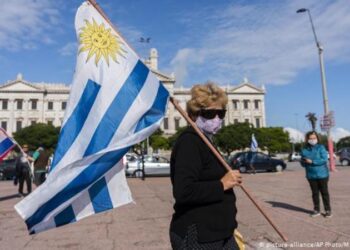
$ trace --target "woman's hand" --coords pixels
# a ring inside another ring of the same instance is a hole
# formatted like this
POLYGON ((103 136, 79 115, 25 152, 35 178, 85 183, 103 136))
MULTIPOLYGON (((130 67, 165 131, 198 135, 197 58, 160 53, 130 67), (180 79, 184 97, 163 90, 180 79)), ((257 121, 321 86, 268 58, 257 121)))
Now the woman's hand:
POLYGON ((304 158, 304 161, 309 164, 312 164, 312 160, 308 159, 309 158, 304 158))
POLYGON ((224 177, 220 180, 222 183, 225 191, 241 184, 242 182, 242 178, 239 172, 240 171, 234 170, 230 170, 232 171, 227 172, 224 177))

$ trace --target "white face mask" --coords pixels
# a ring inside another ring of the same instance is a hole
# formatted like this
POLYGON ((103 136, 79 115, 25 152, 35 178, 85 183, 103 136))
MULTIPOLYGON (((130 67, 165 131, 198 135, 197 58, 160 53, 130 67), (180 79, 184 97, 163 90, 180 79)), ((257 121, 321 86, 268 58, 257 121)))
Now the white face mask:
POLYGON ((318 143, 317 139, 310 139, 309 138, 308 143, 313 146, 317 144, 318 143))

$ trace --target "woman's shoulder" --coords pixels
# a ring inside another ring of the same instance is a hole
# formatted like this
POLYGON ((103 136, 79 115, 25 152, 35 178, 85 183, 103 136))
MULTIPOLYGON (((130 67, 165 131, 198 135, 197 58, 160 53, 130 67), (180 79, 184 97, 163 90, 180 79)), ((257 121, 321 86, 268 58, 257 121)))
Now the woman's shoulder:
POLYGON ((187 142, 192 142, 194 143, 201 139, 200 138, 193 128, 189 126, 189 127, 184 130, 179 136, 177 140, 177 143, 184 142, 189 143, 187 142))
POLYGON ((326 149, 324 145, 322 144, 318 144, 316 145, 318 150, 326 151, 326 149))

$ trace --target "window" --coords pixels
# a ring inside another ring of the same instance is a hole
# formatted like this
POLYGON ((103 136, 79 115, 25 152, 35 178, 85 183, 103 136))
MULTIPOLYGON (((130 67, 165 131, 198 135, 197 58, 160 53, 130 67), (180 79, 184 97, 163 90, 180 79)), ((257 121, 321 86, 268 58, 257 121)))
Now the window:
POLYGON ((39 100, 33 99, 31 101, 31 108, 32 110, 36 110, 37 108, 37 101, 39 100))
POLYGON ((66 109, 66 105, 67 103, 66 102, 62 102, 61 105, 61 109, 64 110, 66 109))
POLYGON ((249 123, 249 119, 245 119, 245 123, 249 123))
POLYGON ((1 121, 1 128, 3 128, 6 132, 7 128, 7 121, 1 121))
POLYGON ((48 120, 47 124, 53 126, 53 121, 52 120, 48 120))
POLYGON ((48 110, 53 110, 53 103, 54 102, 50 101, 48 103, 48 110))
POLYGON ((254 105, 255 109, 259 109, 259 103, 260 101, 259 100, 255 100, 254 103, 254 105))
POLYGON ((235 124, 239 123, 238 119, 234 119, 234 124, 235 124))
POLYGON ((31 125, 35 125, 37 123, 36 120, 32 120, 31 123, 31 125))
POLYGON ((22 129, 22 120, 21 122, 20 120, 16 122, 16 131, 18 131, 22 129))
POLYGON ((236 110, 238 109, 238 102, 240 101, 236 100, 232 100, 233 105, 233 109, 236 110))
POLYGON ((260 128, 260 119, 258 118, 256 118, 256 128, 260 128))
POLYGON ((175 118, 175 128, 176 130, 180 128, 180 118, 175 118))
POLYGON ((247 100, 242 101, 244 102, 244 109, 248 109, 249 107, 249 101, 247 100))
POLYGON ((164 129, 167 130, 169 126, 168 122, 168 118, 166 116, 164 119, 164 129))
POLYGON ((23 100, 19 99, 17 101, 16 99, 17 106, 17 110, 22 110, 23 108, 23 100))
POLYGON ((6 99, 2 99, 2 110, 7 110, 8 108, 8 100, 6 99))

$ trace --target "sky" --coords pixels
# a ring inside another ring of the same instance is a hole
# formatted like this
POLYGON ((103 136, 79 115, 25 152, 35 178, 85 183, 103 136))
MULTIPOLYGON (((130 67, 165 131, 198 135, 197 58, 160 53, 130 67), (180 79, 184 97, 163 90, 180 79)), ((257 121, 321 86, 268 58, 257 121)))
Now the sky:
MULTIPOLYGON (((324 113, 318 53, 307 13, 296 14, 296 9, 307 8, 311 11, 318 39, 324 48, 324 57, 329 103, 329 107, 335 114, 336 125, 331 132, 335 139, 350 135, 350 117, 349 113, 350 101, 350 14, 350 4, 348 0, 303 0, 285 1, 269 0, 263 1, 223 0, 152 0, 120 0, 116 1, 96 0, 124 37, 142 58, 147 58, 149 49, 153 47, 158 50, 160 71, 170 74, 174 71, 177 86, 190 87, 194 84, 201 83, 211 80, 223 86, 240 84, 245 77, 258 87, 265 86, 266 117, 268 126, 281 126, 303 132, 310 130, 310 126, 305 117, 308 112, 314 112, 319 119, 324 113), (149 43, 139 43, 140 37, 151 38, 149 43)), ((74 73, 77 48, 77 41, 74 26, 75 13, 82 0, 11 0, 0 2, 2 13, 0 17, 0 85, 14 79, 19 72, 23 74, 24 79, 30 82, 71 83, 74 73)))

